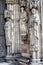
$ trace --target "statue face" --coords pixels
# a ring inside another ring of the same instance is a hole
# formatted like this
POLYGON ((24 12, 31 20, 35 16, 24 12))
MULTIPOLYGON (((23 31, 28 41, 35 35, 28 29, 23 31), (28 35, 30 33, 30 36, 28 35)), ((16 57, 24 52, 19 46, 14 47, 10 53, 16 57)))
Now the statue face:
POLYGON ((21 11, 24 11, 24 9, 25 8, 21 7, 21 11))
POLYGON ((32 9, 32 14, 35 14, 36 13, 36 9, 32 9))

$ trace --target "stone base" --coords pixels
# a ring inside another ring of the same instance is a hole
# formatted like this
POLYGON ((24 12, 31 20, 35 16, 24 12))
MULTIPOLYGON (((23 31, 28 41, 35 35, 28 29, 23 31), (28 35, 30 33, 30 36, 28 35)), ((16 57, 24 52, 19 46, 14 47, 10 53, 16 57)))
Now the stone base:
POLYGON ((4 63, 0 63, 0 65, 10 65, 10 63, 2 62, 4 63))
POLYGON ((32 59, 32 62, 38 62, 39 64, 40 60, 41 59, 32 59))
POLYGON ((0 58, 0 63, 3 62, 4 62, 6 61, 2 58, 0 58))
POLYGON ((23 65, 18 62, 15 61, 10 64, 11 65, 23 65))

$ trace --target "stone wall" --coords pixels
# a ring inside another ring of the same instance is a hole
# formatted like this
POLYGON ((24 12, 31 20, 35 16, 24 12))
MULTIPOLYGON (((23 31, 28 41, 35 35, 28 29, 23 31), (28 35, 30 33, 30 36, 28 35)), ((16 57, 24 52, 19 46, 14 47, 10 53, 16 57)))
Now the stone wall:
POLYGON ((3 13, 4 15, 5 4, 5 0, 3 1, 4 0, 0 0, 0 57, 5 56, 5 39, 4 26, 5 22, 4 20, 4 16, 3 13))

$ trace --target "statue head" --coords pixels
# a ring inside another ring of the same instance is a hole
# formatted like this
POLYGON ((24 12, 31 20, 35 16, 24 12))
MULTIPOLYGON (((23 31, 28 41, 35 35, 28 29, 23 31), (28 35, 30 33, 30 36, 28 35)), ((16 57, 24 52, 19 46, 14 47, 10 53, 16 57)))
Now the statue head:
POLYGON ((32 8, 31 12, 32 14, 36 14, 37 13, 38 15, 38 10, 34 8, 32 8))
POLYGON ((35 14, 36 13, 36 9, 34 7, 32 10, 32 14, 35 14))
POLYGON ((25 11, 24 10, 24 7, 21 7, 21 12, 25 11))

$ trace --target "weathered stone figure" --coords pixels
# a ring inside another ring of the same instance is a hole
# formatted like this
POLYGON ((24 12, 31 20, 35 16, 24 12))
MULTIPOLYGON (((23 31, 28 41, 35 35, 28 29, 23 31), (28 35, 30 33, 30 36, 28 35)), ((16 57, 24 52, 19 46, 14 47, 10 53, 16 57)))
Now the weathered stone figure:
POLYGON ((11 49, 12 42, 11 41, 11 26, 12 24, 11 19, 7 19, 7 22, 5 24, 5 30, 6 40, 7 50, 7 54, 11 53, 12 50, 11 49))
MULTIPOLYGON (((24 38, 25 41, 26 36, 27 38, 28 32, 27 21, 27 14, 25 10, 24 11, 24 7, 21 7, 21 11, 20 18, 20 32, 21 38, 24 38)), ((23 40, 24 39, 22 39, 22 40, 23 40)))
POLYGON ((33 59, 36 59, 36 58, 39 59, 40 58, 40 54, 39 53, 40 53, 40 50, 39 47, 40 47, 40 34, 39 31, 40 31, 40 11, 39 11, 40 6, 39 6, 39 0, 33 0, 33 1, 32 0, 30 1, 31 3, 30 2, 31 16, 30 16, 30 26, 31 27, 30 30, 31 32, 30 33, 31 35, 30 35, 30 44, 31 44, 31 47, 32 49, 31 49, 33 53, 33 59), (32 26, 32 27, 31 26, 32 26), (37 54, 38 54, 38 55, 37 54))
POLYGON ((7 52, 8 54, 13 53, 19 51, 21 49, 19 48, 19 16, 20 16, 20 8, 18 4, 13 4, 13 5, 9 4, 7 5, 7 10, 8 10, 8 12, 6 12, 7 14, 6 14, 7 15, 6 18, 7 18, 7 22, 5 23, 6 45, 7 45, 7 52), (9 12, 9 13, 8 13, 9 12))

